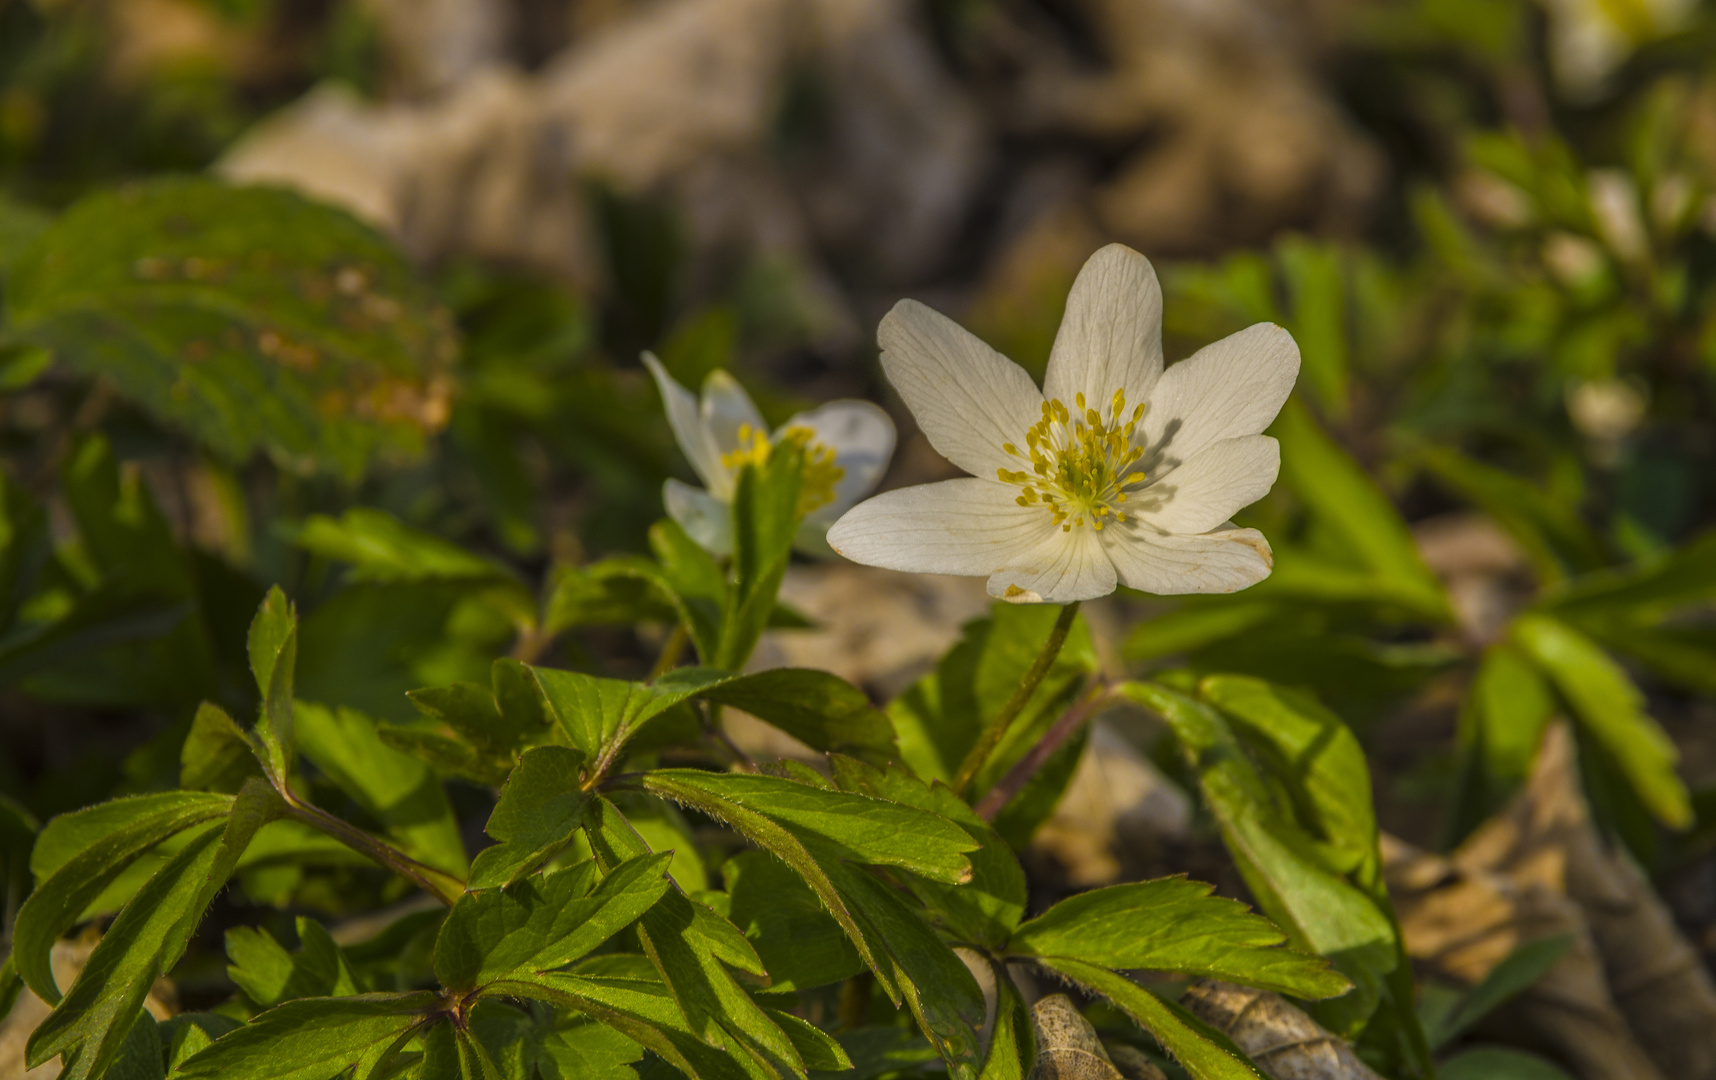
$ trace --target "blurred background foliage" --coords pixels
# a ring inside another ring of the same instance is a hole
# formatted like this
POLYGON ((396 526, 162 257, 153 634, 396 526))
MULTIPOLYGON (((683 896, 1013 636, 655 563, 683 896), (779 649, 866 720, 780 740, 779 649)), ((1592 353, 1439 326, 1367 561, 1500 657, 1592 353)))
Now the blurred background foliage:
MULTIPOLYGON (((904 294, 930 302, 1040 374, 1074 273, 1096 246, 1119 239, 1150 255, 1164 281, 1169 359, 1261 319, 1286 325, 1304 352, 1300 390, 1278 424, 1283 482, 1241 520, 1264 530, 1276 549, 1276 575, 1237 597, 1118 601, 1121 662, 1188 689, 1210 672, 1250 674, 1313 690, 1354 727, 1370 755, 1383 827, 1429 847, 1455 844, 1516 790, 1552 715, 1574 717, 1595 812, 1659 878, 1704 950, 1716 950, 1716 273, 1716 7, 1683 0, 1241 0, 1221 5, 1102 0, 0 0, 0 702, 0 793, 33 818, 170 781, 198 700, 249 712, 241 633, 268 583, 283 583, 305 613, 299 679, 306 698, 406 720, 405 689, 475 679, 502 653, 642 676, 656 647, 578 607, 579 567, 646 550, 664 478, 687 475, 636 355, 651 347, 683 384, 729 367, 772 419, 838 395, 883 401, 904 432, 888 487, 949 475, 881 381, 869 328, 904 294)), ((1196 788, 1162 740, 1159 763, 1196 788)))

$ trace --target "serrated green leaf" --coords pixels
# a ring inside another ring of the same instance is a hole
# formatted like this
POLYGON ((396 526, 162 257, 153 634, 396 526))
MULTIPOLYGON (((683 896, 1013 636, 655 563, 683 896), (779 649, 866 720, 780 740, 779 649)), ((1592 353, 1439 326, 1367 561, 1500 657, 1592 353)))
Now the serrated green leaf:
POLYGON ((397 846, 416 861, 462 878, 469 867, 458 825, 442 785, 427 764, 382 742, 374 721, 350 708, 333 709, 301 701, 296 705, 295 724, 300 752, 361 807, 381 823, 397 846))
POLYGON ((671 671, 651 683, 638 683, 546 668, 532 668, 555 718, 570 741, 589 761, 611 760, 618 747, 648 721, 674 705, 714 684, 733 678, 730 673, 704 668, 682 668, 671 671))
POLYGON ((784 992, 826 985, 862 972, 866 966, 839 923, 830 915, 814 891, 788 865, 766 851, 743 851, 724 861, 721 870, 730 902, 729 919, 746 933, 770 978, 769 992, 784 992))
POLYGON ((741 709, 820 752, 844 752, 881 763, 898 757, 893 727, 886 715, 874 707, 862 690, 830 673, 812 669, 782 668, 759 672, 709 686, 697 695, 706 700, 741 709))
POLYGON ((1647 808, 1662 823, 1672 828, 1684 828, 1692 822, 1691 798, 1675 770, 1679 752, 1658 724, 1644 712, 1644 697, 1620 667, 1588 638, 1561 622, 1546 615, 1526 614, 1515 620, 1510 637, 1536 663, 1570 705, 1584 729, 1607 751, 1608 757, 1629 782, 1647 808))
POLYGON ((1069 897, 1017 929, 1009 948, 1025 955, 1068 958, 1110 968, 1168 971, 1241 983, 1309 999, 1338 996, 1351 988, 1350 981, 1330 969, 1323 958, 1280 948, 1287 935, 1239 902, 1212 896, 1213 886, 1179 877, 1112 886, 1069 897))
POLYGON ((263 776, 259 750, 237 723, 219 706, 205 701, 198 709, 180 752, 180 785, 185 789, 235 794, 249 778, 263 776))
POLYGON ((88 196, 59 218, 17 262, 8 280, 8 315, 17 335, 53 349, 75 370, 112 381, 127 398, 236 463, 260 449, 289 469, 321 468, 356 478, 376 455, 403 456, 420 453, 429 434, 445 423, 455 345, 448 321, 391 243, 344 212, 316 204, 281 188, 240 188, 202 177, 154 180, 88 196))
POLYGON ((765 1007, 763 1013, 785 1032, 808 1070, 843 1071, 852 1068, 850 1060, 837 1040, 806 1020, 787 1012, 765 1007))
POLYGON ((545 1080, 630 1080, 637 1075, 631 1064, 643 1058, 644 1048, 617 1030, 575 1014, 560 1021, 552 1032, 541 1039, 538 1066, 545 1080))
POLYGON ((167 1063, 169 1071, 175 1070, 185 1061, 210 1045, 217 1038, 241 1027, 241 1021, 223 1015, 207 1012, 179 1013, 159 1025, 160 1033, 167 1046, 167 1063))
POLYGON ((351 996, 359 993, 357 978, 345 956, 328 932, 314 920, 301 916, 295 921, 301 949, 291 954, 263 930, 243 926, 227 931, 225 938, 229 977, 250 999, 265 1008, 299 998, 351 996))
POLYGON ((527 981, 518 980, 495 984, 495 992, 546 1001, 582 1013, 613 1029, 659 1056, 695 1080, 746 1080, 757 1075, 740 1064, 747 1056, 711 1046, 691 1031, 669 991, 658 980, 551 973, 527 981))
POLYGON ((152 1015, 140 1010, 141 1014, 130 1027, 123 1047, 104 1075, 103 1080, 166 1080, 165 1059, 166 1051, 159 1026, 152 1015))
POLYGON ((832 791, 769 776, 714 773, 678 769, 649 771, 639 780, 644 790, 720 816, 723 807, 738 807, 771 819, 808 844, 814 844, 842 858, 865 864, 897 867, 948 885, 968 880, 972 867, 965 853, 978 849, 979 843, 953 822, 916 808, 855 793, 832 791))
POLYGON ((346 997, 290 1001, 263 1013, 244 1026, 224 1036, 180 1065, 174 1080, 326 1080, 356 1067, 356 1080, 362 1080, 375 1061, 409 1032, 421 1026, 441 1003, 438 994, 423 991, 399 994, 372 994, 346 997))
POLYGON ((435 949, 435 972, 444 986, 464 992, 494 981, 561 967, 590 951, 640 917, 663 897, 670 887, 664 873, 671 853, 626 860, 602 876, 589 861, 536 878, 529 878, 502 889, 467 893, 458 901, 442 925, 435 949))
POLYGON ((958 936, 991 949, 1002 949, 1023 915, 1027 898, 1025 875, 1009 845, 961 799, 942 783, 926 784, 898 766, 879 769, 842 756, 832 758, 836 780, 842 788, 931 812, 958 825, 979 846, 967 855, 973 869, 969 880, 956 886, 914 878, 906 880, 913 893, 958 936))
POLYGON ((251 624, 248 639, 249 664, 263 703, 255 732, 267 754, 266 764, 272 780, 278 785, 284 785, 290 772, 294 754, 293 713, 293 690, 297 649, 297 619, 295 609, 279 586, 271 589, 251 624))
MULTIPOLYGON (((937 669, 891 702, 886 710, 896 729, 902 758, 923 778, 946 782, 952 778, 989 719, 999 713, 1035 659, 1059 612, 1051 605, 1017 605, 997 601, 988 617, 964 625, 961 640, 939 661, 937 669)), ((979 794, 1039 739, 1089 674, 1096 670, 1097 660, 1088 628, 1080 618, 1048 672, 977 779, 975 789, 979 794)))
POLYGON ((195 836, 128 903, 91 954, 74 985, 32 1035, 26 1051, 32 1066, 62 1053, 66 1080, 80 1080, 101 1075, 122 1047, 126 1027, 135 1019, 153 982, 177 962, 208 905, 225 884, 257 831, 286 812, 283 800, 265 781, 252 779, 236 797, 222 827, 210 827, 195 836))
POLYGON ((1129 697, 1163 717, 1174 731, 1232 857, 1263 912, 1288 934, 1293 946, 1325 956, 1357 985, 1355 990, 1327 1004, 1321 1017, 1326 1025, 1351 1030, 1370 1016, 1385 993, 1385 976, 1399 966, 1398 940, 1392 921, 1371 896, 1330 867, 1330 853, 1297 825, 1291 806, 1280 805, 1221 715, 1209 706, 1155 683, 1126 683, 1120 689, 1129 697))
MULTIPOLYGON (((741 1058, 767 1074, 773 1071, 767 1062, 771 1057, 802 1078, 805 1069, 790 1039, 733 979, 728 967, 766 978, 763 964, 745 936, 724 917, 673 888, 637 922, 638 936, 658 975, 677 1004, 689 1030, 708 1045, 744 1051, 741 1058)), ((596 828, 589 833, 597 859, 609 867, 646 854, 647 846, 604 799, 596 828)))
POLYGON ((234 801, 230 796, 184 792, 122 798, 51 820, 38 837, 30 860, 38 885, 19 910, 14 925, 12 958, 23 981, 43 1000, 52 1003, 61 1000, 49 959, 52 946, 127 867, 166 838, 205 824, 231 812, 234 801))
POLYGON ((505 763, 482 753, 461 739, 433 731, 393 724, 382 724, 377 727, 377 736, 386 745, 425 762, 440 773, 492 787, 499 787, 506 781, 509 771, 505 763))
POLYGON ((567 844, 582 824, 589 796, 580 786, 582 755, 566 747, 546 746, 527 749, 506 781, 484 830, 498 843, 480 852, 472 867, 470 888, 477 889, 506 885, 533 871, 567 844))
POLYGON ((1118 974, 1097 966, 1070 959, 1042 960, 1044 967, 1106 998, 1152 1034, 1167 1053, 1195 1080, 1269 1080, 1268 1076, 1250 1062, 1246 1055, 1225 1038, 1184 1011, 1118 974))

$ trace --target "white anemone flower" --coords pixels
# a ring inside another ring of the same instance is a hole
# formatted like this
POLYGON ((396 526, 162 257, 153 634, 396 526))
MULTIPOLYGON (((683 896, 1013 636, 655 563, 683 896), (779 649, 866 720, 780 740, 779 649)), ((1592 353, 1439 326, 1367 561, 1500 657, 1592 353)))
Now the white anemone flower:
POLYGON ((667 480, 662 494, 667 512, 702 548, 721 555, 732 553, 731 506, 740 470, 747 463, 762 464, 775 444, 784 439, 800 443, 805 454, 798 508, 803 520, 794 545, 807 554, 831 555, 824 537, 831 523, 874 487, 888 466, 895 444, 895 426, 884 410, 868 401, 839 400, 796 415, 772 433, 741 384, 724 370, 713 370, 704 381, 700 401, 671 377, 653 353, 642 355, 658 387, 677 442, 705 487, 700 489, 674 479, 667 480))
POLYGON ((1162 296, 1154 271, 1142 254, 1111 244, 1090 257, 1073 285, 1040 391, 1026 372, 950 320, 916 301, 903 300, 883 319, 879 331, 883 367, 935 450, 973 476, 886 492, 851 509, 826 537, 835 551, 859 563, 912 572, 988 577, 989 595, 1019 603, 1066 603, 1107 595, 1119 584, 1162 595, 1236 591, 1266 578, 1272 567, 1272 552, 1260 532, 1236 527, 1229 517, 1268 493, 1278 474, 1279 446, 1263 433, 1291 392, 1299 367, 1299 349, 1284 328, 1255 324, 1164 370, 1160 336, 1162 296))

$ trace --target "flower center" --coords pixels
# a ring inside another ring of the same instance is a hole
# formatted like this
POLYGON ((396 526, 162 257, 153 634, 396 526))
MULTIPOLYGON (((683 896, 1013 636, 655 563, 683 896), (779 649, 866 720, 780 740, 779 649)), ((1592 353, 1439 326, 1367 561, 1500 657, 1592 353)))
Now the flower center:
MULTIPOLYGON (((845 474, 844 469, 837 465, 835 451, 814 439, 814 430, 796 425, 781 431, 779 441, 792 443, 804 450, 796 515, 801 518, 815 510, 834 501, 836 487, 845 474)), ((766 431, 757 429, 748 424, 741 424, 738 433, 738 447, 721 457, 722 465, 736 473, 746 464, 752 464, 760 470, 766 464, 775 444, 766 431)))
POLYGON ((1011 442, 1003 445, 1005 453, 1029 462, 1031 471, 998 469, 1000 481, 1021 486, 1022 492, 1015 500, 1021 506, 1044 505, 1065 533, 1088 522, 1099 532, 1108 521, 1125 522, 1127 517, 1118 507, 1127 501, 1127 490, 1146 480, 1146 473, 1129 469, 1143 456, 1143 450, 1133 445, 1132 437, 1146 406, 1139 403, 1127 418, 1123 390, 1115 391, 1106 419, 1097 409, 1088 407, 1082 392, 1075 397, 1076 411, 1070 410, 1058 398, 1044 402, 1041 420, 1026 431, 1024 452, 1011 442))

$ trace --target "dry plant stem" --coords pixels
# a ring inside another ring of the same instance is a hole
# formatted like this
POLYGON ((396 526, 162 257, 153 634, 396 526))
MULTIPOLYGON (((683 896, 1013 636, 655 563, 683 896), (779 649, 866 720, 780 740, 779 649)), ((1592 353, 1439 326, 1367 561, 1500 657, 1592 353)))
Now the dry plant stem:
POLYGON ((409 880, 440 901, 450 907, 465 893, 465 884, 451 875, 419 862, 383 841, 318 808, 293 796, 287 798, 290 816, 331 837, 409 880))
POLYGON ((1100 682, 1091 688, 1063 714, 1035 745, 978 801, 974 809, 985 820, 992 821, 1021 790, 1058 749, 1097 711, 1110 699, 1111 689, 1108 683, 1100 682))
POLYGON ((1082 602, 1076 601, 1063 607, 1041 651, 1010 698, 984 731, 962 764, 952 786, 955 793, 963 796, 996 749, 1004 736, 1044 678, 1063 647, 1073 625, 1082 602))

